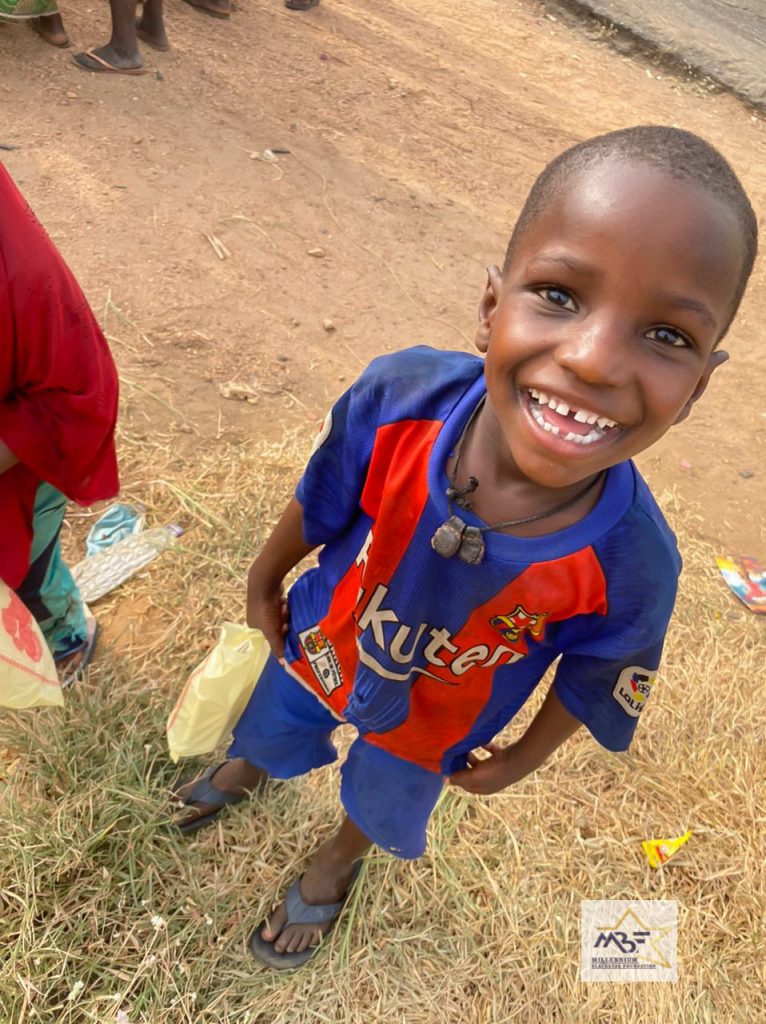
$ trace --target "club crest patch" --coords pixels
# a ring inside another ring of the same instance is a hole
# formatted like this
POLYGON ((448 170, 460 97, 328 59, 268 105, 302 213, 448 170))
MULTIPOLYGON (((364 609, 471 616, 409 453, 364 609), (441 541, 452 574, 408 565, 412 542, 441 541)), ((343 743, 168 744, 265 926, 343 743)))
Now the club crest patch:
POLYGON ((313 627, 299 634, 299 641, 305 652, 310 666, 326 695, 330 694, 342 685, 342 675, 339 662, 332 643, 318 627, 313 627))
POLYGON ((652 687, 656 679, 656 672, 637 666, 628 666, 620 673, 613 691, 613 697, 626 713, 632 717, 638 718, 643 710, 650 695, 652 687))
POLYGON ((511 643, 516 643, 526 632, 534 640, 539 642, 543 637, 545 629, 545 623, 548 613, 530 613, 519 603, 514 610, 506 614, 493 617, 490 621, 490 625, 497 630, 505 640, 511 643))

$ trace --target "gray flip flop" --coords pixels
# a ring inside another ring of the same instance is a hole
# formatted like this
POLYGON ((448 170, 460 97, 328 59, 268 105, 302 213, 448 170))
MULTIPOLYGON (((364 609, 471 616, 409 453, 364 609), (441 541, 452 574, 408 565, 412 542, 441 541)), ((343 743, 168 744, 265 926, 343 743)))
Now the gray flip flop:
POLYGON ((311 905, 306 903, 300 895, 300 878, 293 882, 287 892, 285 899, 287 914, 287 920, 284 927, 294 924, 304 924, 317 926, 330 924, 319 945, 313 945, 301 952, 287 953, 278 953, 274 947, 274 943, 264 940, 260 933, 266 922, 262 922, 250 937, 248 945, 251 953, 256 959, 269 966, 278 970, 290 970, 301 966, 314 956, 329 934, 349 898, 362 867, 362 861, 358 861, 355 867, 346 893, 340 901, 323 905, 311 905))
MULTIPOLYGON (((213 804, 214 810, 206 814, 192 819, 188 822, 179 824, 177 828, 183 833, 191 833, 212 823, 226 806, 236 804, 247 798, 248 793, 227 793, 213 786, 211 780, 214 775, 226 762, 224 761, 207 769, 204 774, 200 777, 182 803, 187 806, 191 806, 195 803, 213 804)), ((175 793, 186 784, 188 780, 183 780, 172 788, 175 793)))

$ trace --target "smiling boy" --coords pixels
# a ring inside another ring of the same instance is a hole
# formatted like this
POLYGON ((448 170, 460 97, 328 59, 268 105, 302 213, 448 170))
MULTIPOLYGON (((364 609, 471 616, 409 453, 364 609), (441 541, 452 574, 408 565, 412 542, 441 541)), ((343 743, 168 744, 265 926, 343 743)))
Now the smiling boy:
POLYGON ((230 760, 182 788, 184 832, 198 827, 269 778, 288 778, 334 760, 331 731, 345 720, 359 729, 342 770, 343 822, 249 942, 254 956, 280 969, 304 963, 337 917, 354 878, 355 865, 373 842, 402 858, 422 855, 427 821, 446 779, 472 793, 496 793, 533 771, 582 724, 609 750, 626 750, 652 689, 676 592, 680 561, 673 536, 631 460, 689 413, 726 355, 718 347, 739 305, 757 251, 757 223, 741 184, 719 153, 695 135, 671 128, 646 126, 611 133, 573 147, 549 165, 533 187, 511 238, 503 269, 491 267, 480 307, 476 344, 484 358, 415 348, 375 361, 329 414, 298 489, 249 573, 248 622, 263 629, 274 652, 236 729, 230 760), (502 746, 495 740, 558 658, 555 678, 536 717, 516 742, 502 746), (283 599, 282 581, 291 568, 320 544, 319 567, 304 574, 283 599))

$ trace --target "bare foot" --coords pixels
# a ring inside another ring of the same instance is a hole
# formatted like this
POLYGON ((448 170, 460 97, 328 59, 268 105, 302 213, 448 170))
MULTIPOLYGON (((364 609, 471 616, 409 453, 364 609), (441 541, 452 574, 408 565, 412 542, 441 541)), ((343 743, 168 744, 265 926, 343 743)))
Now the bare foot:
MULTIPOLYGON (((221 765, 209 780, 214 789, 231 794, 250 794, 267 780, 269 776, 265 770, 251 764, 243 758, 235 758, 221 765)), ((197 802, 190 803, 172 819, 176 826, 189 823, 217 809, 215 805, 197 802)), ((199 779, 194 779, 180 787, 175 794, 179 800, 185 801, 199 779)))
MULTIPOLYGON (((301 898, 309 905, 322 905, 335 903, 343 899, 353 878, 354 866, 345 860, 340 864, 330 855, 324 854, 320 849, 299 882, 301 898)), ((289 953, 302 952, 311 946, 318 945, 333 923, 308 925, 298 924, 286 925, 287 917, 286 905, 284 900, 277 906, 259 933, 265 942, 272 942, 277 953, 289 953)))
POLYGON ((64 27, 62 18, 60 14, 55 14, 42 17, 38 17, 29 19, 30 27, 46 42, 51 45, 59 48, 63 48, 70 45, 69 37, 64 27))

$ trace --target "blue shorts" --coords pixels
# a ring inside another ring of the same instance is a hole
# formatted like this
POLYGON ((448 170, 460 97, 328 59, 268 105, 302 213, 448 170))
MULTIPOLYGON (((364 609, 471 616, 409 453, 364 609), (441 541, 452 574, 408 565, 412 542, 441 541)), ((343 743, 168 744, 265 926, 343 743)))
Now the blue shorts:
MULTIPOLYGON (((243 758, 280 779, 290 778, 335 761, 337 752, 330 735, 342 722, 271 656, 236 727, 228 756, 243 758)), ((426 826, 443 786, 443 776, 396 757, 366 742, 360 735, 352 744, 341 770, 341 801, 348 816, 373 843, 401 858, 416 858, 423 854, 426 844, 426 826)))

